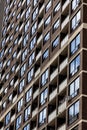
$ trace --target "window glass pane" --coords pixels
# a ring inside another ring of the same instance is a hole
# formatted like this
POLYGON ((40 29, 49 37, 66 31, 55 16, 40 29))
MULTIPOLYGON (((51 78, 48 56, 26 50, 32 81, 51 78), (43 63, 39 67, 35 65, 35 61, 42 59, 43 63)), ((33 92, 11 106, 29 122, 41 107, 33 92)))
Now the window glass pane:
POLYGON ((75 114, 76 116, 79 112, 79 101, 75 103, 75 114))
POLYGON ((79 101, 75 102, 69 109, 69 124, 70 124, 77 120, 78 119, 79 109, 79 101))
POLYGON ((75 15, 71 21, 71 29, 73 30, 79 25, 81 18, 81 11, 78 11, 76 15, 75 15))
POLYGON ((41 79, 41 85, 43 86, 47 83, 48 79, 48 69, 42 74, 41 79))
POLYGON ((78 91, 80 87, 80 78, 79 77, 76 79, 70 84, 69 89, 69 94, 71 98, 70 99, 74 97, 78 94, 79 91, 78 91))
POLYGON ((78 34, 70 44, 70 51, 71 55, 75 53, 79 48, 80 44, 80 34, 78 34))
POLYGON ((70 64, 70 76, 72 76, 77 72, 79 71, 80 63, 80 55, 78 55, 70 64))
POLYGON ((52 43, 52 51, 56 46, 57 48, 57 46, 59 43, 59 35, 52 43))

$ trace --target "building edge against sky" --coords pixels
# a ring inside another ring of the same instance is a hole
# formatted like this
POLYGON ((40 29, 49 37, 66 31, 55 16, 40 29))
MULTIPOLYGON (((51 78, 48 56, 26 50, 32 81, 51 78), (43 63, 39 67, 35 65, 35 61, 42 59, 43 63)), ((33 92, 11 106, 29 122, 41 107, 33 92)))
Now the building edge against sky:
POLYGON ((87 0, 1 0, 0 3, 0 130, 87 130, 87 90, 86 86, 87 78, 87 0))

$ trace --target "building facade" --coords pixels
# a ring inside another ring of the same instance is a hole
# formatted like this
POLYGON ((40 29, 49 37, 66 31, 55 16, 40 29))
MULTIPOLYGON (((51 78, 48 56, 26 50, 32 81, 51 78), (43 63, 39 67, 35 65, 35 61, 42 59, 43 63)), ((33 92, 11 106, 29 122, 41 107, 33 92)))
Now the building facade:
POLYGON ((87 0, 1 0, 0 3, 0 67, 0 130, 87 130, 87 66, 87 0))

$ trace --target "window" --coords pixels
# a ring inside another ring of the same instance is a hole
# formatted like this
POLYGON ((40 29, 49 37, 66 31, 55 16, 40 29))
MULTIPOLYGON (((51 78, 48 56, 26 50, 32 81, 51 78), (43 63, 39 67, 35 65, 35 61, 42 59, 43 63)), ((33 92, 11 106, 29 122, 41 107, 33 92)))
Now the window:
POLYGON ((6 3, 9 4, 10 0, 6 0, 6 3))
POLYGON ((19 93, 21 93, 23 91, 25 79, 23 79, 19 84, 19 93))
POLYGON ((31 81, 34 75, 34 68, 32 68, 28 73, 28 83, 31 81))
POLYGON ((30 124, 28 124, 22 129, 25 130, 30 130, 30 124))
POLYGON ((15 29, 15 33, 19 31, 19 25, 17 25, 15 29))
POLYGON ((14 23, 11 24, 11 29, 15 28, 14 27, 14 23))
POLYGON ((23 52, 22 55, 22 62, 26 59, 28 51, 27 47, 23 52))
POLYGON ((80 78, 79 77, 76 79, 70 84, 69 89, 69 94, 70 98, 71 98, 75 97, 78 93, 80 85, 80 78))
POLYGON ((39 115, 39 125, 41 125, 46 122, 46 108, 42 110, 39 115))
POLYGON ((52 15, 48 16, 46 20, 45 19, 44 27, 46 28, 49 24, 51 21, 51 16, 52 15))
POLYGON ((2 32, 2 36, 6 35, 6 29, 7 31, 6 27, 4 28, 3 28, 2 32))
POLYGON ((14 84, 14 77, 10 82, 10 86, 11 88, 14 84))
POLYGON ((12 56, 12 59, 16 58, 17 54, 17 51, 15 51, 12 56))
POLYGON ((0 63, 0 70, 2 68, 3 64, 2 60, 0 63))
POLYGON ((52 4, 52 0, 49 0, 49 1, 46 6, 45 11, 47 12, 51 6, 52 4))
POLYGON ((6 115, 5 120, 5 124, 8 125, 10 123, 11 113, 10 112, 6 115))
POLYGON ((72 76, 79 71, 80 63, 80 55, 78 55, 70 64, 70 78, 72 76))
POLYGON ((23 98, 21 98, 18 102, 17 108, 18 106, 17 110, 18 108, 18 112, 21 111, 23 104, 23 98))
POLYGON ((59 43, 59 37, 60 36, 56 37, 54 41, 52 43, 52 49, 53 51, 55 47, 56 48, 59 43))
POLYGON ((33 25, 31 29, 31 35, 32 35, 36 32, 37 26, 37 20, 33 25))
POLYGON ((50 32, 48 32, 44 37, 44 43, 46 43, 50 38, 50 32))
POLYGON ((29 49, 30 48, 31 51, 33 49, 36 43, 36 36, 31 40, 30 45, 29 49))
POLYGON ((21 68, 21 78, 23 76, 26 70, 26 62, 21 68))
POLYGON ((10 66, 11 60, 10 62, 10 58, 7 62, 7 67, 10 66))
POLYGON ((6 108, 7 102, 6 101, 2 104, 2 108, 6 108))
POLYGON ((6 15, 7 15, 9 11, 9 7, 8 5, 6 9, 5 7, 5 11, 6 15))
POLYGON ((20 128, 22 121, 22 115, 21 115, 17 117, 16 122, 16 130, 20 128))
POLYGON ((40 104, 43 105, 46 101, 48 94, 48 89, 46 88, 40 95, 40 104))
POLYGON ((60 24, 60 20, 59 19, 53 24, 52 31, 53 33, 57 30, 60 24))
POLYGON ((0 70, 3 66, 3 62, 0 62, 0 70))
POLYGON ((25 32, 27 32, 29 28, 30 21, 28 20, 26 24, 25 25, 25 32))
POLYGON ((34 21, 38 14, 38 6, 34 11, 32 15, 32 20, 34 21))
POLYGON ((19 1, 18 5, 18 9, 21 5, 21 1, 19 1))
POLYGON ((29 7, 26 12, 26 20, 30 15, 31 7, 29 7))
POLYGON ((9 78, 9 74, 10 76, 9 72, 8 75, 7 73, 5 79, 8 80, 9 78))
POLYGON ((8 49, 8 53, 11 54, 12 50, 12 46, 8 49))
POLYGON ((77 13, 73 18, 71 22, 71 30, 75 30, 76 28, 79 24, 81 20, 81 11, 78 11, 77 13))
POLYGON ((54 8, 53 13, 54 17, 55 15, 59 10, 61 5, 60 6, 60 1, 54 8))
POLYGON ((23 43, 23 47, 25 47, 27 45, 28 41, 28 33, 24 38, 23 43))
POLYGON ((29 66, 32 65, 33 62, 35 58, 35 52, 34 52, 30 55, 29 60, 29 66))
POLYGON ((1 43, 1 47, 3 48, 5 44, 5 38, 4 38, 1 43))
POLYGON ((70 44, 70 54, 73 55, 78 49, 80 45, 80 34, 78 34, 70 44))
POLYGON ((75 102, 71 107, 70 105, 69 112, 69 124, 70 124, 77 120, 79 115, 79 101, 75 102))
POLYGON ((20 13, 19 13, 16 18, 17 18, 17 21, 20 17, 20 13))
POLYGON ((33 6, 35 6, 38 2, 38 0, 33 0, 33 6))
POLYGON ((14 44, 15 46, 18 42, 18 38, 16 38, 14 42, 14 44))
POLYGON ((30 0, 27 0, 27 6, 30 2, 30 0))
POLYGON ((30 88, 26 93, 26 102, 29 102, 31 100, 32 96, 32 88, 30 88))
POLYGON ((4 91, 4 94, 7 94, 8 90, 8 87, 6 87, 4 91))
POLYGON ((72 0, 72 9, 73 11, 79 6, 80 0, 72 0))
POLYGON ((48 58, 49 54, 49 49, 48 49, 43 53, 42 57, 42 61, 46 60, 48 58))
POLYGON ((48 81, 48 69, 42 74, 41 79, 41 85, 44 86, 48 81))
POLYGON ((13 35, 11 35, 9 39, 10 43, 13 39, 13 35))
POLYGON ((31 106, 29 106, 25 109, 24 114, 24 118, 26 122, 29 118, 31 111, 31 106))
POLYGON ((14 95, 10 94, 8 97, 8 101, 11 102, 12 100, 12 96, 14 95))
POLYGON ((14 64, 11 69, 11 72, 14 72, 16 67, 16 65, 14 64))
POLYGON ((5 37, 1 42, 1 47, 3 48, 5 44, 5 37))
POLYGON ((0 53, 0 57, 1 59, 4 55, 4 48, 0 53))

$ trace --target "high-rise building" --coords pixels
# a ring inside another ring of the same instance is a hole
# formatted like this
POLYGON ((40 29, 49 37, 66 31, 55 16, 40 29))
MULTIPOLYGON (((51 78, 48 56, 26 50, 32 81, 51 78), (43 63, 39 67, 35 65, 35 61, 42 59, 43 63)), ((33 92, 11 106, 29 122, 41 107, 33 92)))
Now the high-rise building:
POLYGON ((87 0, 0 0, 0 130, 87 130, 87 0))

